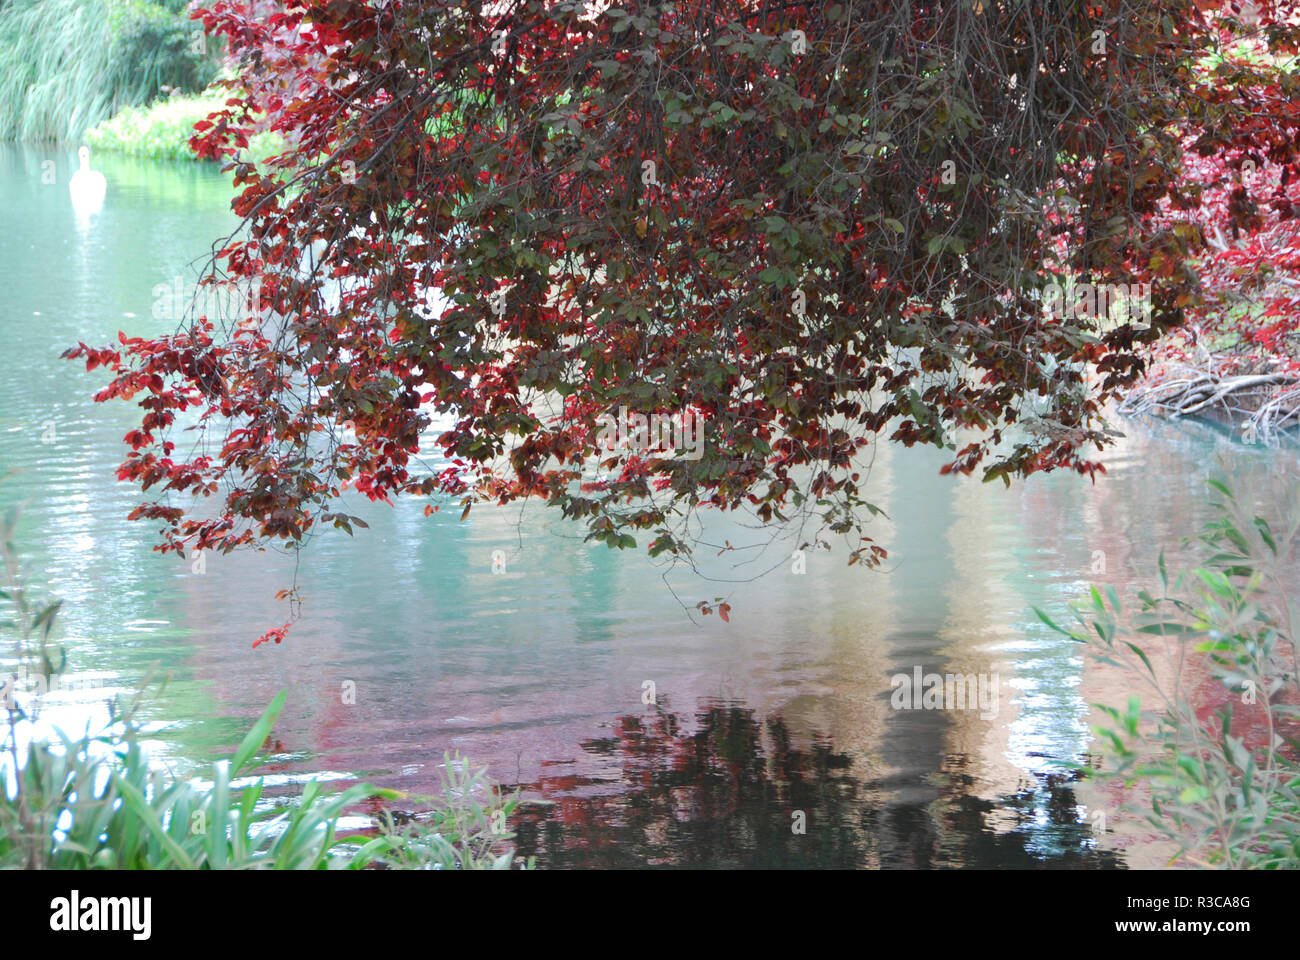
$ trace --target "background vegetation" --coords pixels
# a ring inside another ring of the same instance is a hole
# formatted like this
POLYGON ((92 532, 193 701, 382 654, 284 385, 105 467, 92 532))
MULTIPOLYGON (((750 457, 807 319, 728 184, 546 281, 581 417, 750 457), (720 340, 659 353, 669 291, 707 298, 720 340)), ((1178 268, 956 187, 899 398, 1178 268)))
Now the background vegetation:
POLYGON ((176 0, 155 3, 144 0, 6 0, 0 3, 0 139, 76 141, 91 127, 125 107, 141 105, 158 96, 163 86, 193 93, 203 90, 217 74, 219 43, 203 36, 199 23, 190 20, 186 3, 176 0))
MULTIPOLYGON (((195 158, 188 145, 190 138, 195 135, 194 124, 223 107, 227 95, 219 90, 209 89, 197 95, 180 95, 158 100, 146 106, 126 107, 110 119, 104 121, 85 132, 85 141, 94 148, 162 160, 191 160, 195 158)), ((284 149, 284 140, 276 134, 262 133, 251 137, 247 154, 255 161, 260 162, 270 155, 284 149)))

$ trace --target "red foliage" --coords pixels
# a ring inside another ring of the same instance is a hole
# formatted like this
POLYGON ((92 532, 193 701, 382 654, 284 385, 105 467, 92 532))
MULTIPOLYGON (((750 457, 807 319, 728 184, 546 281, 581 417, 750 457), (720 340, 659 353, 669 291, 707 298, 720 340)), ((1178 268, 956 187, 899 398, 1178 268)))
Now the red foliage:
MULTIPOLYGON (((230 549, 280 539, 299 542, 320 522, 348 531, 360 521, 333 508, 348 487, 378 502, 409 494, 473 501, 540 497, 588 525, 590 538, 621 549, 651 530, 650 554, 689 555, 691 512, 701 507, 748 511, 761 524, 813 509, 830 532, 848 535, 871 508, 861 497, 859 454, 879 437, 952 449, 945 471, 1004 478, 1063 467, 1095 475, 1103 402, 1143 371, 1135 350, 1205 304, 1189 261, 1206 242, 1195 216, 1212 208, 1236 235, 1293 217, 1294 82, 1275 70, 1200 77, 1189 65, 1237 27, 1186 1, 1066 5, 1042 15, 1033 4, 679 2, 590 12, 535 0, 480 5, 422 0, 293 0, 256 15, 246 0, 218 0, 196 14, 210 33, 224 35, 240 69, 225 107, 196 128, 195 153, 229 161, 245 230, 218 251, 209 279, 255 285, 258 300, 232 317, 198 317, 173 336, 67 351, 114 377, 96 399, 134 399, 145 412, 118 475, 146 491, 223 497, 222 509, 197 516, 168 503, 143 504, 132 516, 164 520, 162 549, 230 549), (1043 317, 1037 286, 1069 273, 1152 284, 1156 310, 1150 331, 1043 317), (692 459, 655 446, 611 452, 597 440, 601 416, 625 407, 645 416, 689 412, 705 425, 704 453, 692 459), (1219 166, 1256 154, 1279 173, 1266 218, 1255 190, 1220 198, 1181 146, 1219 166), (240 152, 261 128, 283 133, 291 148, 259 167, 240 152), (166 437, 181 415, 206 440, 185 460, 166 437), (455 420, 435 441, 423 436, 435 411, 455 420), (1010 432, 1037 403, 1033 431, 1010 432), (440 313, 427 308, 430 289, 450 301, 440 313), (433 446, 444 463, 422 467, 433 446)), ((1293 28, 1263 3, 1271 51, 1294 51, 1293 28)), ((849 562, 880 563, 883 547, 853 549, 849 562)), ((1255 338, 1269 345, 1286 331, 1268 327, 1255 338)), ((1237 268, 1225 257, 1204 270, 1237 268)))
POLYGON ((278 628, 274 628, 269 630, 252 643, 254 649, 261 644, 272 641, 278 644, 286 637, 288 631, 291 627, 291 623, 286 623, 278 628))
POLYGON ((1156 377, 1166 359, 1204 365, 1207 350, 1216 354, 1215 366, 1223 371, 1256 369, 1266 364, 1277 370, 1300 371, 1300 181, 1300 75, 1294 69, 1300 5, 1290 2, 1256 2, 1255 16, 1243 21, 1240 4, 1210 4, 1217 12, 1214 56, 1200 65, 1196 95, 1202 102, 1232 118, 1232 123, 1209 124, 1195 114, 1180 125, 1186 153, 1176 203, 1166 203, 1153 221, 1169 229, 1183 223, 1196 232, 1198 253, 1185 264, 1158 263, 1163 271, 1187 270, 1199 281, 1187 296, 1187 325, 1158 344, 1156 377))

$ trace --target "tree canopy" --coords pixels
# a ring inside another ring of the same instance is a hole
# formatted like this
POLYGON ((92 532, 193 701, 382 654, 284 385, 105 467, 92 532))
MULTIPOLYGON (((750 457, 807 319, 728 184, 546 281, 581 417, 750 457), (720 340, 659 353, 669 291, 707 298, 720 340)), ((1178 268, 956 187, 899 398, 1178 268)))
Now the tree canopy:
MULTIPOLYGON (((946 470, 1004 479, 1060 467, 1095 474, 1106 400, 1142 373, 1138 348, 1180 323, 1201 294, 1189 257, 1204 245, 1200 186, 1185 176, 1185 150, 1235 157, 1249 99, 1233 99, 1202 61, 1244 24, 1192 0, 860 0, 837 3, 692 0, 671 3, 453 2, 397 0, 218 0, 197 14, 239 63, 226 108, 199 126, 195 151, 231 164, 242 229, 219 246, 207 279, 257 291, 248 308, 191 314, 173 335, 68 351, 113 374, 99 398, 135 399, 145 412, 119 476, 157 494, 133 515, 163 521, 161 549, 218 549, 303 537, 321 523, 352 529, 338 498, 349 486, 379 501, 407 495, 503 502, 536 496, 585 523, 592 540, 689 556, 688 517, 702 506, 744 511, 763 524, 807 511, 850 542, 850 562, 878 563, 884 549, 858 534, 872 505, 860 462, 872 443, 930 444, 950 451, 946 470), (1150 323, 1099 323, 1094 311, 1044 309, 1043 289, 1085 282, 1149 291, 1150 323), (699 418, 704 438, 699 457, 651 444, 610 446, 602 426, 622 413, 699 418), (258 166, 240 154, 253 130, 278 130, 292 147, 258 166), (426 433, 436 413, 452 422, 435 440, 426 433), (198 443, 177 443, 179 425, 198 430, 198 443)), ((1270 49, 1294 52, 1293 27, 1262 4, 1270 49)), ((1295 139, 1272 144, 1274 163, 1293 162, 1295 139)))

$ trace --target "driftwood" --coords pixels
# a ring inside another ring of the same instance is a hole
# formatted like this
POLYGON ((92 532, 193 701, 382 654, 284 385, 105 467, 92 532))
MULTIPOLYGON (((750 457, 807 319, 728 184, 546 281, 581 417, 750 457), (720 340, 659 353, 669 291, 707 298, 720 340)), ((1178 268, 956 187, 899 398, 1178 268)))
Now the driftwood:
POLYGON ((1300 424, 1300 380, 1294 375, 1279 371, 1230 374, 1212 369, 1199 369, 1189 366, 1171 367, 1162 379, 1134 387, 1119 406, 1119 412, 1126 414, 1151 413, 1169 417, 1198 416, 1223 420, 1242 431, 1245 442, 1273 441, 1282 431, 1300 424))

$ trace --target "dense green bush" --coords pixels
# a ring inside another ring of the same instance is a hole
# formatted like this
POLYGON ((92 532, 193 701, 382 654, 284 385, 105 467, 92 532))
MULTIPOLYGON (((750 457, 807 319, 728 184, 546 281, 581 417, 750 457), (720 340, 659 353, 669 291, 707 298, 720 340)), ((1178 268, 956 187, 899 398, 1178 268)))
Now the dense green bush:
POLYGON ((192 92, 203 90, 217 73, 217 51, 176 0, 161 5, 143 0, 8 0, 0 6, 0 139, 77 141, 86 130, 125 107, 148 103, 166 87, 192 92))
MULTIPOLYGON (((147 106, 125 108, 113 117, 100 123, 86 132, 85 141, 94 148, 158 159, 190 160, 195 158, 188 146, 189 139, 195 135, 194 124, 222 107, 227 95, 221 91, 206 91, 198 95, 177 96, 157 101, 147 106)), ((260 160, 283 149, 282 142, 276 134, 265 133, 253 136, 245 153, 245 159, 260 160)))

